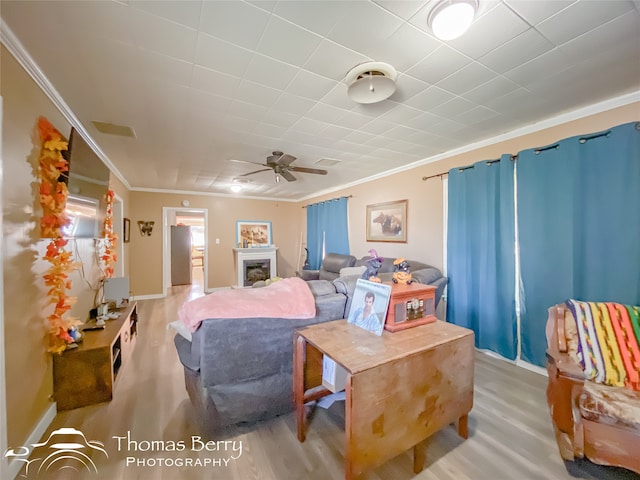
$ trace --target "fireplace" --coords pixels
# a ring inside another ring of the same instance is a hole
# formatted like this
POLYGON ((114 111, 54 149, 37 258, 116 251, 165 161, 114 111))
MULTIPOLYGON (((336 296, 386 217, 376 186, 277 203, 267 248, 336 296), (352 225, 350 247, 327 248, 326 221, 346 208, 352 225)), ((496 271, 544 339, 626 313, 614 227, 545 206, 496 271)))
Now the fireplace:
POLYGON ((270 279, 277 276, 276 261, 276 247, 271 247, 267 248, 234 248, 237 274, 237 287, 250 287, 256 282, 270 279))
POLYGON ((256 260, 243 260, 244 273, 243 280, 243 286, 250 286, 259 281, 264 281, 270 279, 270 259, 260 259, 256 260))

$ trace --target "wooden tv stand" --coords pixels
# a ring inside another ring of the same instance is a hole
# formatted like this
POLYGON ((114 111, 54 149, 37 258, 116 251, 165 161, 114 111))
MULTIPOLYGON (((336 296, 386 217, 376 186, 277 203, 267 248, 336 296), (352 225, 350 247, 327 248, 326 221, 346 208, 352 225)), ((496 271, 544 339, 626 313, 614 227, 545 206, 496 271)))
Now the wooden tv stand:
POLYGON ((137 336, 138 319, 136 302, 133 302, 119 310, 120 315, 117 319, 106 320, 104 329, 83 331, 83 341, 79 343, 78 347, 53 356, 53 375, 54 397, 59 411, 72 409, 111 400, 123 368, 129 363, 137 336))

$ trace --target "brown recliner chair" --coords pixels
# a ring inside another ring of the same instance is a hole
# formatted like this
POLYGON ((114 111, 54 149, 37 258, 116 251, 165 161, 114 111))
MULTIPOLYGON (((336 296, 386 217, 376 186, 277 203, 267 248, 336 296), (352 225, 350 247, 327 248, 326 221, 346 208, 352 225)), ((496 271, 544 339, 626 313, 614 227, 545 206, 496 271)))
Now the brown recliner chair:
POLYGON ((547 352, 547 368, 549 376, 547 392, 547 399, 561 457, 572 462, 575 458, 586 458, 594 463, 625 468, 640 474, 640 392, 624 387, 613 387, 585 379, 582 367, 576 358, 577 348, 575 320, 569 308, 564 303, 550 307, 546 330, 548 347, 547 352))

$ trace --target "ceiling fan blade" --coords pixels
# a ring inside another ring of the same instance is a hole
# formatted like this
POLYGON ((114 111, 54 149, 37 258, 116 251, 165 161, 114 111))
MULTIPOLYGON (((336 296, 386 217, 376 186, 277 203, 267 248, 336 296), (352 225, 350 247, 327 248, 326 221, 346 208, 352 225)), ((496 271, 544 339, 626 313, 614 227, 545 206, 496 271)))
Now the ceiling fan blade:
POLYGON ((293 156, 288 154, 284 154, 278 159, 277 163, 280 165, 285 166, 289 166, 292 162, 296 160, 296 157, 293 156))
POLYGON ((267 169, 263 169, 251 172, 245 174, 239 175, 240 177, 247 176, 262 172, 272 170, 271 168, 265 168, 267 169))
POLYGON ((242 160, 235 159, 231 159, 228 161, 239 163, 245 163, 254 165, 267 166, 266 164, 254 162, 242 160))
POLYGON ((284 170, 278 173, 288 181, 290 182, 298 180, 287 170, 284 170))
POLYGON ((326 175, 327 171, 325 170, 317 169, 302 167, 290 167, 289 169, 293 171, 304 173, 309 173, 322 175, 326 175))

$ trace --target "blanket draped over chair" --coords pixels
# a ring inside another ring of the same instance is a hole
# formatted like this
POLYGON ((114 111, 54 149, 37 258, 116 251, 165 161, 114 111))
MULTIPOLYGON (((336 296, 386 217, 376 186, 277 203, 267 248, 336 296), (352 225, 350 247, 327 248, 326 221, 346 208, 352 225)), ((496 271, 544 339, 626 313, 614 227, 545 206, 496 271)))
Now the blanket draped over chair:
POLYGON ((305 281, 297 277, 292 277, 275 282, 266 287, 222 290, 195 299, 183 304, 179 311, 179 317, 191 333, 195 331, 203 320, 211 318, 250 318, 254 317, 296 319, 307 319, 312 318, 316 315, 315 300, 310 288, 305 281))
POLYGON ((640 308, 611 302, 583 302, 569 299, 566 303, 574 318, 577 332, 577 359, 582 367, 586 378, 605 385, 625 387, 640 392, 640 308))

